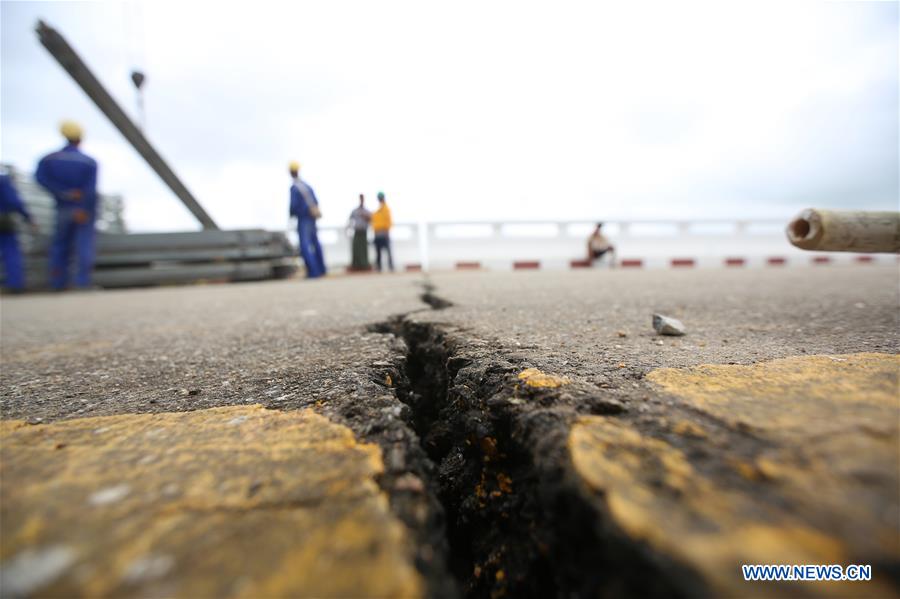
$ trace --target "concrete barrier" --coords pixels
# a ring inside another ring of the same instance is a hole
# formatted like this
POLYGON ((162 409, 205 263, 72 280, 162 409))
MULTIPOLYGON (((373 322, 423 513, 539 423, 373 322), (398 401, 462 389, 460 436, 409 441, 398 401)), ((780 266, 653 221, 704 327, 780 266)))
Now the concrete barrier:
MULTIPOLYGON (((456 262, 479 262, 484 270, 511 270, 514 261, 528 261, 530 256, 540 256, 540 269, 547 270, 572 268, 572 261, 583 259, 586 240, 597 224, 592 221, 464 221, 433 223, 397 222, 391 232, 394 259, 400 263, 419 263, 423 271, 455 269, 456 262)), ((669 258, 688 256, 696 261, 695 267, 720 266, 728 255, 745 256, 748 265, 762 263, 767 255, 780 254, 779 246, 788 245, 787 253, 793 251, 784 240, 784 221, 780 219, 761 219, 746 221, 724 219, 702 220, 660 220, 606 221, 604 225, 620 256, 640 257, 644 268, 670 267, 669 258)), ((351 261, 349 240, 346 235, 345 225, 319 226, 319 234, 327 264, 341 269, 351 261)), ((289 239, 296 244, 296 231, 291 227, 289 239)))
POLYGON ((461 261, 455 263, 455 270, 477 270, 482 268, 481 262, 475 261, 461 261))
POLYGON ((513 270, 535 270, 540 268, 540 261, 515 261, 513 264, 513 270))
POLYGON ((695 260, 692 258, 673 258, 670 262, 671 267, 680 268, 691 268, 695 266, 695 260))

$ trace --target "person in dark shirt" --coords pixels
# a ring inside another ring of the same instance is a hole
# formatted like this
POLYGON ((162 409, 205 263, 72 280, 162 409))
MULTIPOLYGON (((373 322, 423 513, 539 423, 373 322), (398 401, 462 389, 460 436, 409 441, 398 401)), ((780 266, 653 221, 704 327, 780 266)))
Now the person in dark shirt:
POLYGON ((369 262, 367 234, 372 215, 364 206, 364 194, 359 194, 359 206, 351 212, 348 227, 353 233, 351 252, 352 259, 351 264, 351 270, 358 271, 369 271, 371 267, 369 262))
POLYGON ((4 287, 13 292, 20 292, 24 290, 25 284, 24 262, 18 242, 14 214, 20 214, 36 233, 37 228, 14 186, 8 173, 0 173, 0 253, 4 267, 5 274, 4 287))

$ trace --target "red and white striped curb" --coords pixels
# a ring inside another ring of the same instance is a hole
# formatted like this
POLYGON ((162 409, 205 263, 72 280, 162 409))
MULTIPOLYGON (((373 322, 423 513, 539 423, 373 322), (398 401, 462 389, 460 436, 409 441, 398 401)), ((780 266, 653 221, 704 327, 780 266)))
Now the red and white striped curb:
POLYGON ((482 268, 481 262, 475 261, 464 261, 460 262, 456 262, 455 267, 456 270, 477 270, 482 268))
POLYGON ((670 266, 674 268, 692 268, 697 264, 693 258, 674 258, 670 260, 670 266))
MULTIPOLYGON (((698 259, 686 257, 676 257, 668 260, 669 267, 677 269, 694 268, 698 266, 698 259)), ((513 270, 541 270, 541 260, 519 260, 512 263, 513 270)), ((745 267, 752 261, 745 257, 732 256, 723 258, 721 264, 730 268, 745 267)), ((454 269, 462 271, 477 270, 484 270, 485 266, 479 261, 459 261, 454 264, 454 269)), ((642 268, 646 265, 644 258, 623 258, 616 265, 623 268, 642 268)), ((836 263, 832 256, 826 255, 815 255, 808 258, 808 264, 815 265, 828 265, 836 263)), ((769 256, 764 259, 764 264, 771 267, 786 266, 789 262, 789 258, 782 256, 769 256)), ((593 261, 585 259, 573 259, 569 261, 569 269, 583 269, 593 267, 593 261)), ((871 255, 858 255, 853 257, 852 262, 856 264, 875 264, 876 258, 871 255)), ((419 272, 424 269, 420 263, 410 263, 405 265, 405 271, 410 272, 419 272)), ((796 258, 790 262, 799 263, 796 258)), ((348 267, 347 272, 355 272, 348 267)))
POLYGON ((533 260, 529 260, 527 261, 515 261, 513 264, 513 270, 535 270, 540 268, 540 262, 533 260))

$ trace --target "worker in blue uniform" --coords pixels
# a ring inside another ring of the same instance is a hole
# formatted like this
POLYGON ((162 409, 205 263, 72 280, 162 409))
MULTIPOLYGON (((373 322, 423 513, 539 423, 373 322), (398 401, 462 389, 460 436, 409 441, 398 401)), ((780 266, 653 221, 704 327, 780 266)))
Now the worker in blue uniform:
POLYGON ((23 259, 19 246, 16 231, 16 225, 13 219, 13 214, 19 214, 28 222, 34 232, 38 232, 30 214, 24 205, 11 180, 10 176, 6 173, 0 173, 0 255, 3 261, 5 277, 3 286, 10 291, 18 293, 24 290, 25 284, 25 277, 23 259))
POLYGON ((316 220, 321 217, 317 199, 311 187, 299 178, 300 164, 293 160, 289 165, 289 171, 292 178, 292 184, 290 190, 290 216, 297 218, 298 235, 300 255, 305 263, 308 278, 317 278, 326 274, 326 270, 322 248, 317 236, 316 220))
POLYGON ((70 121, 62 123, 60 131, 68 142, 65 147, 44 157, 38 164, 36 180, 52 194, 56 201, 57 219, 54 235, 50 249, 50 284, 53 289, 60 290, 67 288, 72 251, 74 246, 76 257, 76 271, 74 282, 77 287, 90 288, 94 258, 95 226, 97 207, 96 185, 98 168, 96 161, 83 153, 79 148, 83 133, 79 125, 70 121))

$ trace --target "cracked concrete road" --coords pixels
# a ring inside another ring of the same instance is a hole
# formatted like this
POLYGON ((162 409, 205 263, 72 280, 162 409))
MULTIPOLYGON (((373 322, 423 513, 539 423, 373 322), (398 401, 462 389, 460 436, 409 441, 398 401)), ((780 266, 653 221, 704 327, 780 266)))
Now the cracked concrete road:
POLYGON ((462 326, 476 335, 497 341, 496 351, 536 357, 544 367, 585 378, 594 376, 599 384, 619 370, 638 376, 660 366, 677 367, 708 363, 747 363, 795 355, 868 351, 896 353, 900 347, 900 271, 896 267, 798 267, 794 268, 634 271, 621 269, 556 272, 455 273, 431 276, 439 296, 457 304, 451 309, 428 316, 432 320, 462 326), (659 337, 651 327, 651 315, 655 312, 679 318, 689 329, 686 337, 659 337))
POLYGON ((390 355, 389 342, 383 336, 367 332, 366 326, 393 315, 423 308, 417 296, 416 277, 403 275, 391 278, 366 277, 334 279, 311 285, 294 281, 112 291, 3 298, 0 307, 0 350, 3 362, 0 407, 4 418, 53 419, 141 412, 168 412, 228 405, 251 404, 304 406, 368 386, 370 365, 390 355))
MULTIPOLYGON (((467 364, 450 380, 451 402, 461 402, 452 391, 492 372, 505 372, 507 383, 519 379, 520 394, 496 394, 483 404, 483 421, 509 421, 511 444, 526 453, 538 475, 556 470, 561 460, 573 491, 591 513, 583 527, 614 527, 576 539, 578 523, 571 523, 571 543, 593 546, 618 536, 622 547, 639 548, 653 556, 637 571, 670 579, 670 592, 735 596, 892 596, 900 586, 900 323, 900 280, 897 268, 710 271, 466 274, 431 277, 440 296, 456 305, 443 311, 415 314, 414 323, 436 323, 452 337, 455 359, 467 364), (748 583, 741 578, 740 564, 870 564, 875 569, 872 582, 748 583), (685 337, 659 337, 650 326, 654 311, 681 319, 689 330, 685 337), (530 385, 535 378, 554 384, 530 385)), ((627 592, 656 593, 626 573, 641 559, 634 559, 619 570, 627 592)), ((492 591, 517 588, 506 571, 503 584, 491 583, 492 591)), ((561 515, 546 502, 547 516, 561 527, 561 515)), ((579 591, 622 589, 599 582, 579 591)), ((513 565, 521 554, 492 560, 513 565)))
POLYGON ((181 597, 348 596, 411 597, 441 593, 443 557, 433 501, 421 492, 423 460, 415 437, 401 419, 403 408, 381 370, 403 347, 366 327, 395 313, 422 309, 415 277, 401 277, 172 288, 4 298, 0 304, 0 408, 4 424, 0 438, 0 593, 4 596, 177 596, 181 597))
POLYGON ((368 595, 568 595, 853 595, 861 584, 754 585, 740 581, 735 561, 835 559, 835 563, 873 563, 876 575, 863 594, 889 595, 899 589, 898 502, 900 301, 897 268, 862 266, 757 270, 452 273, 433 275, 434 295, 455 304, 443 310, 423 310, 419 275, 407 275, 4 298, 0 301, 2 528, 18 532, 0 538, 0 579, 15 580, 24 595, 58 587, 79 594, 253 595, 354 595, 343 582, 368 595), (337 507, 323 521, 282 513, 289 523, 269 519, 252 542, 223 521, 183 531, 183 544, 167 544, 165 519, 188 517, 184 500, 165 497, 156 512, 139 506, 168 485, 200 489, 204 506, 234 502, 250 518, 263 518, 256 496, 288 504, 297 492, 319 493, 337 507), (220 448, 209 469, 189 451, 191 435, 218 437, 237 418, 258 414, 260 429, 220 448), (171 430, 171 480, 141 478, 153 467, 130 430, 171 430), (94 496, 94 511, 126 506, 145 534, 118 545, 102 511, 78 518, 94 496), (102 528, 123 552, 105 577, 96 574, 92 551, 79 544, 102 528), (649 324, 653 311, 675 316, 689 328, 685 338, 656 337, 649 324), (333 434, 347 440, 332 462, 316 464, 316 439, 333 434), (278 567, 305 551, 317 553, 311 579, 278 567), (220 527, 228 540, 205 561, 184 547, 207 542, 220 527), (245 562, 233 547, 265 548, 270 539, 273 559, 245 562), (120 434, 110 443, 76 431, 104 429, 106 416, 120 434), (279 431, 282 416, 318 422, 300 432, 279 431), (315 545, 332 530, 359 546, 315 545), (303 479, 310 463, 324 468, 332 483, 303 479), (315 586, 344 568, 354 573, 333 586, 315 586), (217 586, 201 586, 210 563, 217 567, 217 586), (371 578, 389 562, 397 578, 371 578), (383 325, 400 313, 409 325, 383 325), (91 465, 78 481, 80 459, 91 465))

